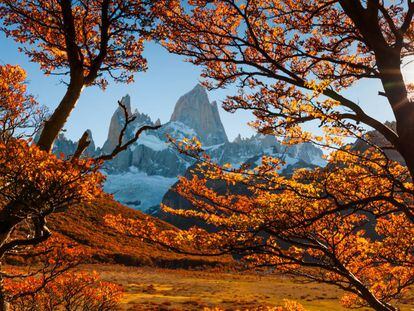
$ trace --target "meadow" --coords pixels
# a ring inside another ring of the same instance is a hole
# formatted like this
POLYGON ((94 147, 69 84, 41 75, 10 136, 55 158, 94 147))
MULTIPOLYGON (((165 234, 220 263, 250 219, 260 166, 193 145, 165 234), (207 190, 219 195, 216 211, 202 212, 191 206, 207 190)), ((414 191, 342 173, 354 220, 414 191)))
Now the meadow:
MULTIPOLYGON (((273 307, 283 304, 284 299, 299 301, 308 311, 327 310, 347 310, 338 303, 343 292, 335 287, 324 284, 307 283, 280 275, 263 275, 250 273, 246 274, 232 273, 223 273, 215 271, 196 271, 176 269, 172 270, 146 267, 128 267, 116 265, 83 266, 88 270, 97 270, 103 279, 123 285, 125 292, 121 305, 122 310, 216 310, 248 310, 269 310, 273 307)), ((406 302, 401 306, 401 310, 406 311, 414 310, 414 306, 406 302)), ((367 308, 358 310, 371 310, 367 308)))

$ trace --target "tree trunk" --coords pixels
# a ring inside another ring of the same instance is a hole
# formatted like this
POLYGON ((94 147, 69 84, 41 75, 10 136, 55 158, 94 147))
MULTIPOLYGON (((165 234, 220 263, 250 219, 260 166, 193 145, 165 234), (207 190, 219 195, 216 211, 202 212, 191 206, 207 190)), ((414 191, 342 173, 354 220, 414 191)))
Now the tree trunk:
POLYGON ((401 100, 398 105, 395 111, 395 115, 397 128, 396 128, 399 139, 400 144, 399 151, 404 159, 409 170, 411 175, 412 180, 414 180, 414 102, 409 101, 408 98, 405 100, 401 100))
POLYGON ((368 303, 369 306, 375 310, 380 311, 394 311, 398 310, 394 307, 377 299, 377 298, 364 283, 362 283, 354 274, 349 271, 345 267, 341 262, 335 259, 337 266, 344 272, 346 277, 349 281, 358 291, 360 296, 364 301, 368 303))
POLYGON ((74 108, 79 98, 84 86, 83 79, 83 75, 76 75, 78 77, 72 78, 65 95, 64 96, 59 105, 53 113, 52 115, 45 123, 38 141, 37 144, 42 150, 49 152, 52 150, 53 144, 59 133, 62 129, 68 118, 71 112, 74 108))
POLYGON ((364 299, 369 305, 371 307, 375 310, 378 311, 396 311, 397 309, 393 307, 378 300, 367 288, 363 287, 363 289, 360 289, 362 296, 364 299))
MULTIPOLYGON (((406 164, 410 172, 412 178, 414 181, 414 131, 411 131, 411 134, 401 135, 400 133, 400 138, 402 142, 401 151, 400 151, 402 155, 406 162, 406 164)), ((410 122, 414 123, 414 120, 410 122)))
POLYGON ((381 79, 384 90, 393 111, 396 121, 396 130, 399 137, 399 146, 395 146, 404 159, 409 170, 412 178, 414 181, 414 102, 409 100, 407 91, 403 76, 400 69, 400 59, 399 55, 388 54, 383 57, 378 57, 378 64, 381 74, 381 79))
MULTIPOLYGON (((8 239, 13 229, 21 220, 21 218, 11 215, 7 213, 0 213, 0 250, 3 246, 3 245, 8 239)), ((0 258, 5 254, 1 253, 0 253, 0 258)))
MULTIPOLYGON (((3 276, 0 273, 0 311, 8 311, 9 309, 9 304, 7 301, 6 292, 5 292, 3 276)), ((2 265, 0 262, 0 272, 2 272, 2 265)))

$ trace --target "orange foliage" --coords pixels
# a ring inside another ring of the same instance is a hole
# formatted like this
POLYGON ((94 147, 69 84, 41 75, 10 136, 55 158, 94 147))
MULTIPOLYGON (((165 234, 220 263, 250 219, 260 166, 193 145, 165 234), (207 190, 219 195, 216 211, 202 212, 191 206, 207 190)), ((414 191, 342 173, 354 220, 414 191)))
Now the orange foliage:
POLYGON ((56 156, 40 150, 36 145, 31 145, 23 140, 13 140, 5 144, 0 141, 0 183, 2 186, 0 193, 2 200, 1 206, 5 206, 10 202, 22 196, 23 191, 28 200, 37 207, 33 213, 63 207, 69 202, 76 202, 92 198, 100 193, 100 186, 104 176, 97 172, 93 162, 89 160, 80 160, 75 163, 57 158, 56 156), (28 194, 25 189, 32 189, 28 194))
POLYGON ((164 210, 179 216, 199 219, 218 229, 214 233, 195 227, 186 231, 158 230, 155 225, 118 217, 108 216, 106 220, 121 231, 150 240, 182 253, 206 255, 237 254, 245 265, 252 268, 274 267, 285 273, 302 277, 309 280, 333 284, 349 292, 342 300, 345 306, 372 306, 380 310, 380 306, 393 310, 392 304, 402 298, 414 281, 414 255, 412 251, 414 232, 413 212, 414 188, 407 168, 389 160, 382 154, 370 149, 364 154, 345 148, 330 155, 328 166, 322 168, 297 170, 290 178, 277 173, 281 160, 263 157, 261 165, 253 170, 221 167, 206 158, 199 158, 204 162, 199 166, 205 178, 195 173, 192 178, 182 178, 176 189, 178 193, 192 203, 193 208, 186 210, 174 210, 164 205, 164 210), (217 193, 207 185, 210 180, 221 180, 230 185, 244 185, 247 194, 217 193))
POLYGON ((73 310, 98 310, 107 311, 116 309, 123 295, 123 288, 117 284, 101 281, 97 273, 83 272, 71 272, 72 269, 89 259, 93 253, 81 246, 58 234, 38 246, 31 248, 26 248, 24 253, 11 256, 15 260, 24 260, 25 266, 7 267, 2 272, 5 279, 3 289, 12 310, 22 311, 27 310, 37 310, 41 311, 62 309, 73 310))
POLYGON ((3 21, 3 31, 22 46, 21 50, 29 56, 31 60, 40 64, 43 71, 47 74, 68 74, 68 68, 77 64, 83 72, 86 85, 97 84, 103 88, 107 83, 106 78, 95 79, 103 73, 109 73, 116 81, 133 82, 133 73, 146 68, 146 60, 142 57, 143 45, 143 38, 139 36, 143 33, 146 22, 149 18, 149 13, 145 8, 145 1, 135 1, 126 3, 125 1, 67 1, 31 0, 29 1, 0 1, 0 17, 3 21))
MULTIPOLYGON (((24 219, 42 218, 59 209, 67 208, 67 204, 79 202, 90 199, 100 194, 103 176, 97 171, 98 167, 92 160, 84 159, 79 159, 72 161, 67 161, 41 150, 35 145, 23 138, 20 134, 30 131, 30 122, 34 122, 39 110, 32 97, 26 94, 25 73, 20 67, 6 65, 0 67, 0 89, 1 109, 0 121, 3 126, 0 131, 0 195, 1 199, 0 208, 1 220, 13 222, 14 217, 17 225, 24 219), (7 218, 6 214, 14 216, 7 218)), ((2 254, 7 242, 3 238, 10 239, 6 236, 1 239, 2 254)))
POLYGON ((42 268, 24 273, 0 273, 0 308, 3 308, 3 304, 17 295, 25 296, 33 288, 44 287, 68 269, 77 265, 83 257, 84 250, 80 250, 69 246, 67 242, 50 239, 51 233, 47 225, 47 218, 50 214, 70 208, 73 204, 87 201, 101 194, 101 186, 104 179, 103 175, 98 172, 99 164, 89 159, 82 159, 64 160, 42 150, 30 140, 24 139, 31 136, 36 129, 37 118, 42 116, 42 111, 32 97, 26 93, 25 73, 19 66, 0 66, 0 192, 0 262, 11 257, 29 259, 36 256, 35 263, 42 262, 42 268), (23 291, 19 293, 7 293, 7 284, 10 280, 17 281, 18 286, 13 282, 12 288, 23 291), (6 278, 6 285, 2 283, 6 278))
MULTIPOLYGON (((83 247, 75 244, 62 236, 58 235, 35 247, 26 247, 25 252, 17 254, 25 261, 26 267, 8 267, 2 271, 4 279, 3 290, 11 306, 11 310, 40 310, 54 310, 63 308, 70 310, 115 310, 123 293, 123 289, 119 285, 101 281, 96 273, 74 272, 69 271, 90 257, 91 253, 83 247)), ((18 259, 15 254, 14 260, 18 259)))
POLYGON ((98 310, 107 311, 116 309, 123 294, 123 289, 118 285, 112 283, 100 281, 97 273, 75 272, 69 272, 58 277, 52 282, 48 283, 45 287, 38 291, 34 290, 41 280, 37 278, 26 279, 24 283, 10 284, 10 289, 17 294, 21 291, 30 291, 34 294, 24 296, 14 299, 10 310, 26 311, 24 310, 54 310, 62 308, 66 310, 98 310))
POLYGON ((14 136, 23 134, 18 132, 20 129, 30 127, 36 127, 36 120, 33 120, 34 117, 42 115, 42 110, 40 109, 32 96, 26 93, 26 83, 25 85, 26 73, 20 66, 5 65, 0 67, 0 78, 0 129, 1 141, 5 141, 14 136))

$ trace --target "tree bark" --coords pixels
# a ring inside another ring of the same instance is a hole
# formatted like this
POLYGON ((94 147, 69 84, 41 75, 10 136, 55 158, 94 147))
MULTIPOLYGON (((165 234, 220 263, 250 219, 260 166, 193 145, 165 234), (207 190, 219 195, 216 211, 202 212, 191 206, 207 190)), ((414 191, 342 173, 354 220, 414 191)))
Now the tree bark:
POLYGON ((395 146, 404 159, 409 170, 412 178, 414 181, 414 103, 409 98, 404 79, 400 68, 401 64, 400 55, 392 52, 378 58, 378 64, 381 74, 381 79, 384 91, 392 108, 396 121, 396 130, 399 137, 399 146, 395 146))
POLYGON ((72 78, 67 90, 59 105, 53 113, 51 117, 46 121, 43 128, 39 139, 37 143, 41 150, 49 152, 52 150, 53 144, 59 133, 62 129, 68 118, 70 114, 74 108, 80 96, 84 86, 83 75, 78 75, 78 77, 72 78))
POLYGON ((376 5, 364 8, 360 1, 348 0, 341 0, 340 3, 344 11, 352 20, 364 38, 367 45, 375 54, 377 64, 385 94, 393 110, 397 125, 397 133, 399 137, 398 146, 394 146, 400 153, 404 159, 412 177, 414 181, 414 102, 409 100, 407 91, 403 76, 401 72, 401 45, 393 46, 389 45, 383 34, 382 29, 379 24, 379 13, 376 5))
MULTIPOLYGON (((17 204, 10 204, 3 208, 4 209, 0 211, 0 249, 3 245, 8 239, 13 229, 18 223, 22 221, 23 220, 19 217, 10 212, 10 210, 14 210, 19 208, 18 202, 17 204)), ((0 257, 1 259, 4 254, 0 253, 0 257)))
MULTIPOLYGON (((0 274, 0 311, 8 311, 9 309, 9 302, 8 304, 4 285, 4 280, 2 275, 0 274)), ((0 262, 0 273, 4 270, 2 270, 2 265, 0 262)))
MULTIPOLYGON (((402 142, 400 150, 401 153, 411 174, 411 177, 414 181, 414 130, 410 130, 412 131, 407 131, 407 133, 403 135, 400 134, 401 140, 402 142)), ((405 130, 401 130, 398 132, 405 132, 405 130)), ((414 123, 414 119, 410 122, 414 123)), ((397 129, 398 127, 398 121, 397 123, 397 129)), ((401 123, 400 124, 402 127, 401 123)))
POLYGON ((356 286, 362 296, 369 305, 371 307, 375 310, 378 311, 396 311, 397 309, 392 306, 389 305, 384 303, 379 300, 372 294, 368 288, 363 285, 359 286, 359 284, 356 285, 356 286))

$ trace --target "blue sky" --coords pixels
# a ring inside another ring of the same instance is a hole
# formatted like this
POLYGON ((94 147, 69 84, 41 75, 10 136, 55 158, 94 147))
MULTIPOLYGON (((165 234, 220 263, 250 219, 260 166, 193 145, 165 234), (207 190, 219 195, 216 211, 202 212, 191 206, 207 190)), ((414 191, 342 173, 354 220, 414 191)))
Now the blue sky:
MULTIPOLYGON (((77 106, 71 115, 65 127, 67 136, 76 141, 86 129, 91 129, 97 146, 101 146, 106 138, 110 119, 117 106, 117 101, 126 94, 131 95, 132 106, 140 111, 149 115, 154 121, 159 117, 162 123, 168 121, 172 113, 176 102, 180 96, 192 89, 199 80, 200 68, 185 62, 182 57, 170 54, 158 45, 152 43, 147 45, 145 52, 148 62, 148 72, 138 73, 133 84, 125 85, 111 82, 106 91, 93 87, 85 89, 77 106)), ((36 96, 40 103, 53 109, 59 102, 64 93, 65 86, 59 82, 59 77, 46 76, 39 70, 39 65, 29 62, 27 57, 18 51, 15 43, 0 33, 0 64, 8 63, 21 65, 28 72, 29 91, 36 96)), ((385 103, 383 98, 377 95, 381 87, 377 81, 364 81, 343 93, 353 100, 359 102, 366 112, 375 116, 382 121, 392 120, 392 113, 385 103)), ((233 140, 239 133, 244 137, 253 135, 253 131, 246 123, 254 118, 249 112, 228 113, 221 109, 220 114, 229 139, 233 140)), ((235 89, 231 88, 209 92, 210 100, 216 100, 220 103, 228 95, 234 94, 235 89)), ((414 71, 406 69, 406 80, 414 81, 414 71)))

